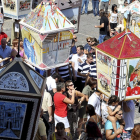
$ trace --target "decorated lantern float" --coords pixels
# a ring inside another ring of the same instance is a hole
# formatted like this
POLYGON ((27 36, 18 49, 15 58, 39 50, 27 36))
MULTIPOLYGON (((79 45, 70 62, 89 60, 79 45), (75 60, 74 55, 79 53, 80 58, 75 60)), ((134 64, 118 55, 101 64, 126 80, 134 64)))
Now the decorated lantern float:
POLYGON ((71 41, 73 37, 74 26, 53 3, 49 2, 42 2, 24 18, 20 21, 21 27, 22 36, 24 43, 23 42, 24 50, 27 59, 25 60, 27 61, 33 65, 41 69, 50 69, 54 67, 58 67, 67 64, 69 59, 69 54, 71 43, 71 41))
POLYGON ((129 31, 123 31, 123 32, 108 40, 97 46, 96 53, 97 73, 98 90, 108 96, 115 95, 119 96, 121 100, 129 100, 137 98, 140 98, 140 40, 136 35, 129 31))
POLYGON ((31 10, 32 6, 32 0, 2 0, 2 4, 4 12, 4 16, 7 17, 14 18, 12 19, 17 19, 17 20, 22 18, 28 14, 31 10))
POLYGON ((33 140, 35 136, 35 132, 37 131, 38 127, 38 122, 40 115, 40 108, 42 99, 42 95, 43 95, 46 83, 45 78, 40 75, 34 70, 25 63, 23 62, 21 58, 16 59, 4 66, 0 70, 0 139, 16 140, 33 140))

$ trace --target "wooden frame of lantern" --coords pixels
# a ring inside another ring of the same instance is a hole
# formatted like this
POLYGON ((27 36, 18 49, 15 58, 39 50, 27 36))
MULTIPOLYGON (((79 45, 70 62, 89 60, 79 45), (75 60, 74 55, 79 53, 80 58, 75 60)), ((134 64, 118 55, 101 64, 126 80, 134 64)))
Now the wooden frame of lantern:
POLYGON ((0 110, 1 114, 0 119, 1 123, 0 128, 1 132, 0 135, 0 139, 6 139, 11 140, 15 139, 24 140, 30 140, 34 138, 37 130, 38 128, 38 123, 40 115, 40 106, 42 101, 42 97, 44 93, 44 90, 46 85, 45 78, 40 75, 26 64, 20 60, 19 59, 12 62, 11 62, 3 67, 0 72, 0 110), (10 130, 10 134, 8 133, 10 130))

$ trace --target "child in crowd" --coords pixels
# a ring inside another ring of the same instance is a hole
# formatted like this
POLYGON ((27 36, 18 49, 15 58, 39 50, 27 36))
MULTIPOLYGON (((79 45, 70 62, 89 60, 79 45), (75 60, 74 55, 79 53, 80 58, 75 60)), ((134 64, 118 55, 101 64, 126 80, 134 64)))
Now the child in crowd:
POLYGON ((105 108, 104 106, 104 110, 102 107, 103 111, 103 113, 102 111, 103 115, 104 121, 107 121, 108 120, 112 122, 112 125, 115 133, 116 129, 117 131, 116 125, 116 121, 114 115, 120 110, 121 106, 119 105, 118 104, 119 102, 119 97, 115 96, 117 95, 113 95, 109 98, 108 103, 108 104, 105 108), (119 106, 114 110, 115 106, 117 106, 117 105, 119 106))

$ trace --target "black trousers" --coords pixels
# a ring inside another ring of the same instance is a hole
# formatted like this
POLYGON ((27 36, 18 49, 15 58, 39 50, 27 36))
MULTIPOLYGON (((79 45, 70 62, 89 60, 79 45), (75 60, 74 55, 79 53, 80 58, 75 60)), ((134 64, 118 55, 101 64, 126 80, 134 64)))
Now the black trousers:
POLYGON ((76 78, 78 79, 74 82, 74 86, 77 88, 75 89, 79 91, 82 92, 83 88, 84 88, 82 82, 81 83, 82 79, 79 77, 76 78))

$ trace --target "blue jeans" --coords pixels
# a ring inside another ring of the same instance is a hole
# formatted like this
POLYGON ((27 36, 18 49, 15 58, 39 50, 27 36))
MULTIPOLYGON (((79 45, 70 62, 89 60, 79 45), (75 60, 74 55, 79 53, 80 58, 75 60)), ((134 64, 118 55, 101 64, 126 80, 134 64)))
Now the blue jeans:
POLYGON ((108 36, 106 35, 101 35, 100 33, 99 38, 99 44, 103 43, 105 41, 103 41, 105 36, 108 36))
POLYGON ((85 6, 85 14, 89 13, 88 12, 88 8, 89 0, 82 0, 81 12, 82 14, 83 10, 84 4, 85 6))
POLYGON ((95 17, 97 14, 99 17, 99 1, 98 0, 96 1, 97 0, 92 0, 93 13, 95 17), (96 10, 95 11, 95 9, 96 9, 96 10))

